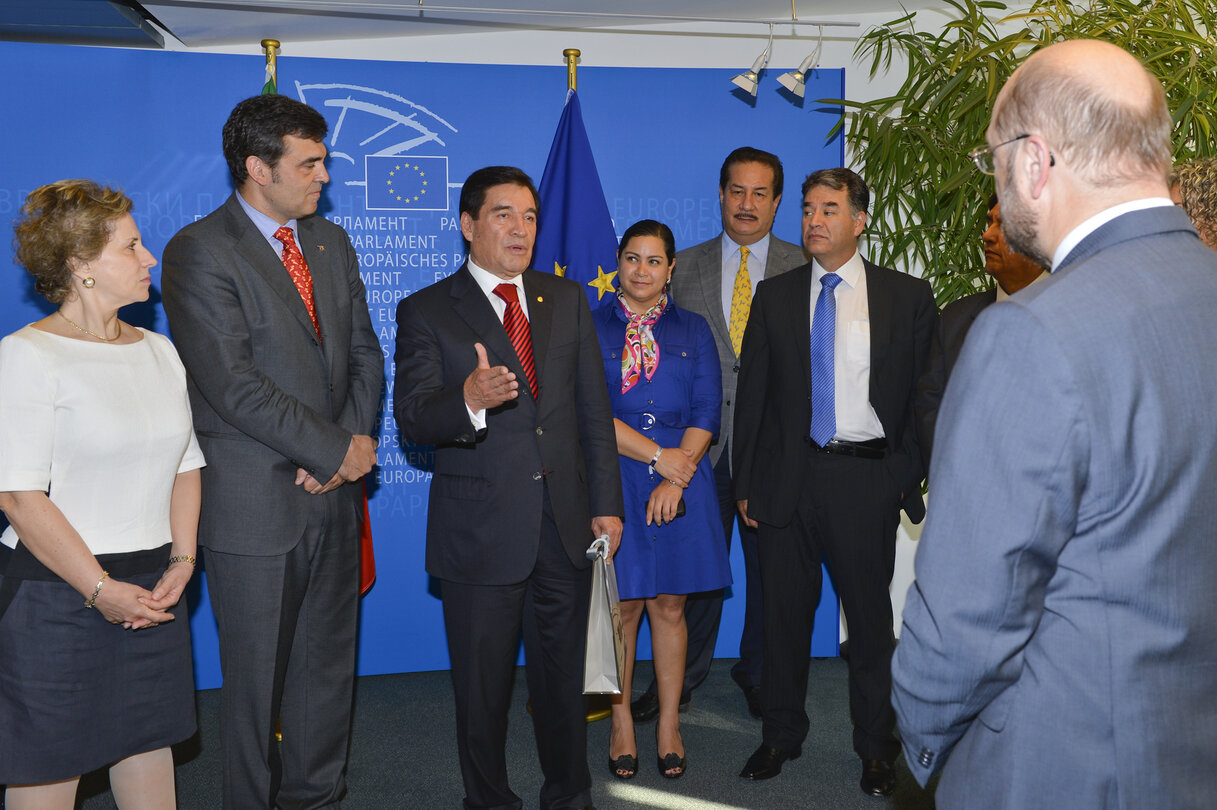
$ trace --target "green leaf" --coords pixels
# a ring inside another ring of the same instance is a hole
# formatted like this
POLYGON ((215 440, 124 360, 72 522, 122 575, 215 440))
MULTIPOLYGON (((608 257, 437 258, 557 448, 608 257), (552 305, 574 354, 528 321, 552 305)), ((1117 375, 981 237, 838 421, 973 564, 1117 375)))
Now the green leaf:
POLYGON ((921 20, 913 11, 867 31, 854 48, 859 60, 869 62, 872 77, 904 64, 897 93, 865 102, 833 99, 819 100, 848 111, 832 132, 844 129, 858 169, 877 193, 866 244, 882 262, 903 269, 916 268, 930 279, 940 303, 988 286, 980 239, 992 182, 978 174, 964 153, 983 142, 993 103, 1002 86, 1031 51, 1073 37, 1105 39, 1128 49, 1163 83, 1173 115, 1176 157, 1217 153, 1214 134, 1217 112, 1217 5, 1210 0, 1032 0, 1014 13, 998 0, 945 0, 946 25, 938 15, 921 20))

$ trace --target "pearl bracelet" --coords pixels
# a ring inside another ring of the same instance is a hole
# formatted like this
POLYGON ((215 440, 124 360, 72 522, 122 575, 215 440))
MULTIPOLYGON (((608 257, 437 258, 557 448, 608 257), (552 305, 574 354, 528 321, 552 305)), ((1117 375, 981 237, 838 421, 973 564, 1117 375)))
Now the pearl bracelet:
POLYGON ((84 602, 85 608, 94 609, 96 600, 99 595, 103 585, 109 576, 108 572, 103 570, 102 574, 97 583, 96 586, 89 599, 84 602))

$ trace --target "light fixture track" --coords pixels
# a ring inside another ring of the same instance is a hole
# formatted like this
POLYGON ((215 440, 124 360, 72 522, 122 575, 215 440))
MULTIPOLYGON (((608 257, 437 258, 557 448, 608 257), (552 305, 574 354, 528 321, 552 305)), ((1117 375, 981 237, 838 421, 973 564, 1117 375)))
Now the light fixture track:
MULTIPOLYGON (((637 22, 722 23, 730 24, 841 27, 859 27, 859 22, 833 20, 800 20, 795 17, 793 1, 791 19, 769 18, 742 18, 653 14, 625 12, 474 7, 469 6, 435 5, 419 0, 418 6, 409 6, 399 2, 368 2, 364 0, 294 0, 281 6, 286 9, 304 11, 359 11, 400 14, 404 18, 420 17, 430 12, 496 16, 538 16, 575 19, 602 19, 637 22)), ((195 0, 188 5, 231 5, 230 0, 195 0)))

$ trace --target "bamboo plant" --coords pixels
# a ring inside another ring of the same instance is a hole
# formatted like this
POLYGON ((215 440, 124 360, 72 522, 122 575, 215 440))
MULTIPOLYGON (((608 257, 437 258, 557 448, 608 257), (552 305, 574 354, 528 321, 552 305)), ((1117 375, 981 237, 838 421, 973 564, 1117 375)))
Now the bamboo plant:
POLYGON ((992 180, 977 172, 966 153, 983 142, 996 95, 1016 67, 1035 49, 1067 39, 1090 38, 1113 42, 1134 54, 1163 82, 1174 121, 1176 161, 1217 154, 1213 130, 1217 122, 1217 6, 1210 0, 1036 0, 1016 13, 997 0, 945 0, 952 8, 949 23, 922 31, 916 11, 869 30, 858 42, 854 56, 870 66, 871 78, 890 70, 895 54, 903 55, 908 69, 898 93, 868 102, 825 100, 843 106, 846 138, 854 154, 854 166, 876 193, 868 235, 873 260, 902 269, 918 268, 931 283, 941 304, 990 285, 984 272, 981 239, 992 180))

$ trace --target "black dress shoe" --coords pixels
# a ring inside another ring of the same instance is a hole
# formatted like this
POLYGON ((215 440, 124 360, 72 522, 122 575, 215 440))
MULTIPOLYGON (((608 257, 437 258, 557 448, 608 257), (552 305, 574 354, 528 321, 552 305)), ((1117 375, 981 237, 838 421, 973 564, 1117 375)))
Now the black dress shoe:
POLYGON ((746 699, 749 714, 755 718, 762 718, 761 694, 761 690, 759 686, 751 686, 749 687, 743 687, 744 694, 746 699))
MULTIPOLYGON (((647 722, 656 718, 659 712, 659 700, 656 694, 648 691, 631 703, 631 712, 634 723, 647 722)), ((684 712, 691 706, 691 696, 687 693, 682 693, 678 708, 678 712, 684 712)))
POLYGON ((788 760, 797 759, 801 753, 801 746, 791 750, 782 749, 762 744, 750 758, 740 773, 741 778, 751 780, 762 780, 771 778, 780 774, 782 763, 788 760))
POLYGON ((895 789, 896 781, 892 762, 880 760, 863 760, 863 767, 860 785, 862 792, 868 795, 881 798, 891 796, 895 789))

